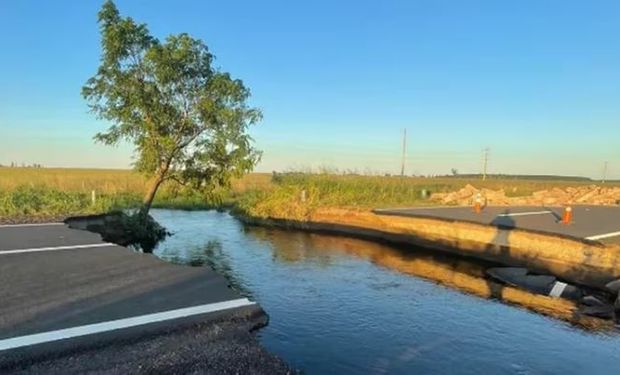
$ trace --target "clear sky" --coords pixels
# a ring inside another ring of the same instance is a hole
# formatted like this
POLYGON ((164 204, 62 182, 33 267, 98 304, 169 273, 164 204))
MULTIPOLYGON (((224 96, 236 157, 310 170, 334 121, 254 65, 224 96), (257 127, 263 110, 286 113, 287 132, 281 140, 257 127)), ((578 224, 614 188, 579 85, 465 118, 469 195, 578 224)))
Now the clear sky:
MULTIPOLYGON (((583 175, 600 178, 605 160, 609 161, 609 177, 620 179, 620 1, 469 1, 465 0, 389 1, 278 1, 118 0, 120 12, 148 24, 152 33, 162 39, 169 34, 187 32, 204 40, 217 57, 216 64, 241 79, 253 90, 252 104, 264 110, 264 120, 252 130, 257 146, 265 152, 258 171, 327 167, 365 171, 398 172, 400 163, 401 129, 408 129, 407 173, 444 174, 455 168, 462 172, 480 172, 482 148, 490 147, 489 170, 494 173, 556 174, 583 175)), ((96 71, 100 50, 96 14, 102 2, 97 0, 0 0, 0 163, 35 162, 48 166, 129 167, 131 159, 131 147, 110 148, 93 144, 92 135, 107 126, 89 113, 80 93, 81 85, 96 71)))

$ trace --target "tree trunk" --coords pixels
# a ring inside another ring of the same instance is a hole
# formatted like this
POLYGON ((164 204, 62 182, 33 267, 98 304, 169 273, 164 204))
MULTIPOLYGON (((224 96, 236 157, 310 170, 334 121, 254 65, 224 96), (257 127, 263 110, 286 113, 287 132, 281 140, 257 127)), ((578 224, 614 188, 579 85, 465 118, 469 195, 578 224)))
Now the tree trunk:
POLYGON ((140 212, 141 212, 142 216, 146 217, 151 207, 157 191, 164 179, 163 173, 157 173, 153 178, 150 183, 149 188, 143 200, 143 205, 140 212))

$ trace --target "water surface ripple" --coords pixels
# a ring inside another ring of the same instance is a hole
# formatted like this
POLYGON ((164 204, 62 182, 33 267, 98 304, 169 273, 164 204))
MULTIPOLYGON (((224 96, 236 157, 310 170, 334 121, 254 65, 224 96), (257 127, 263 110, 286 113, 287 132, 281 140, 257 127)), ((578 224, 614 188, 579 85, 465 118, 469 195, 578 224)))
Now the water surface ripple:
POLYGON ((270 325, 259 332, 260 341, 268 349, 309 374, 406 374, 421 373, 470 374, 615 374, 620 372, 620 336, 616 333, 590 332, 526 310, 462 293, 416 276, 421 266, 428 272, 444 272, 449 268, 473 274, 483 272, 484 265, 453 257, 444 256, 417 249, 396 248, 371 242, 343 237, 244 226, 228 214, 212 211, 192 211, 153 210, 153 216, 175 234, 155 250, 158 256, 174 262, 211 266, 228 277, 234 287, 259 302, 270 316, 270 325))

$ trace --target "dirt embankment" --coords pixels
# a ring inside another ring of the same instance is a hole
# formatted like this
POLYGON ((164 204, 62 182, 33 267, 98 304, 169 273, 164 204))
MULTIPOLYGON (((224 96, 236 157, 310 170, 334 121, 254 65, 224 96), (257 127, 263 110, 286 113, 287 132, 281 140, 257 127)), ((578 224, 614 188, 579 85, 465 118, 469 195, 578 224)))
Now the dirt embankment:
MULTIPOLYGON (((479 224, 423 218, 375 215, 371 212, 336 208, 314 210, 304 221, 289 220, 285 217, 274 217, 259 220, 276 225, 345 234, 398 243, 404 243, 492 261, 509 266, 525 267, 536 272, 554 275, 572 283, 598 288, 603 288, 605 284, 620 277, 620 246, 608 246, 592 242, 585 242, 574 239, 516 229, 504 229, 479 224)), ((245 218, 247 222, 257 219, 245 218)))
MULTIPOLYGON (((601 287, 610 280, 611 275, 619 276, 620 268, 613 265, 620 256, 620 248, 611 249, 613 256, 608 256, 606 247, 594 245, 587 245, 578 241, 517 231, 513 231, 498 244, 497 229, 482 225, 466 223, 444 222, 432 219, 412 218, 376 215, 370 212, 347 209, 318 209, 304 221, 281 218, 262 218, 240 217, 243 221, 253 224, 342 234, 369 239, 420 246, 478 258, 513 266, 521 266, 544 273, 550 273, 579 284, 601 287), (557 252, 562 248, 566 252, 557 252)), ((413 266, 395 257, 373 257, 374 260, 389 267, 419 276, 485 298, 493 298, 589 328, 608 328, 614 324, 608 321, 584 315, 580 311, 579 303, 561 298, 556 298, 535 294, 513 287, 499 284, 490 280, 483 275, 473 275, 426 262, 418 262, 413 266)))
POLYGON ((476 194, 480 193, 489 205, 557 205, 580 204, 607 205, 615 205, 620 204, 620 187, 604 187, 593 185, 577 187, 556 188, 534 192, 529 196, 510 197, 504 190, 478 189, 469 184, 458 191, 446 193, 434 193, 431 198, 432 201, 447 205, 471 205, 476 194))

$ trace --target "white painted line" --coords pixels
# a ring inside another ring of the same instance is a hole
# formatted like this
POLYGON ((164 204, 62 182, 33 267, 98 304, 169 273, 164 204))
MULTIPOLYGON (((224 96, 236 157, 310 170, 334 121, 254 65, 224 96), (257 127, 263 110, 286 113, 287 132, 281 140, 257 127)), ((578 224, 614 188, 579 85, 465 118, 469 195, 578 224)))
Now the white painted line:
POLYGON ((591 236, 584 238, 587 240, 592 240, 594 241, 608 238, 620 236, 620 231, 616 232, 612 232, 598 235, 591 236))
POLYGON ((78 245, 64 246, 50 247, 32 248, 22 249, 4 250, 0 250, 0 255, 16 254, 23 253, 41 252, 50 251, 55 251, 75 249, 93 248, 102 247, 118 246, 112 243, 99 243, 97 244, 78 245))
POLYGON ((522 216, 535 215, 550 214, 554 212, 552 211, 534 211, 532 212, 510 213, 507 213, 499 214, 496 216, 503 217, 522 216))
POLYGON ((245 298, 190 307, 150 314, 115 320, 46 332, 0 340, 0 351, 13 349, 78 337, 123 329, 176 319, 186 317, 226 310, 256 304, 245 298))
POLYGON ((562 282, 556 281, 549 294, 549 296, 557 298, 561 297, 562 294, 567 286, 567 284, 562 282))
POLYGON ((0 228, 6 228, 23 227, 27 227, 48 226, 54 226, 65 225, 64 223, 60 222, 55 222, 51 223, 40 223, 20 224, 14 224, 0 225, 0 228))

